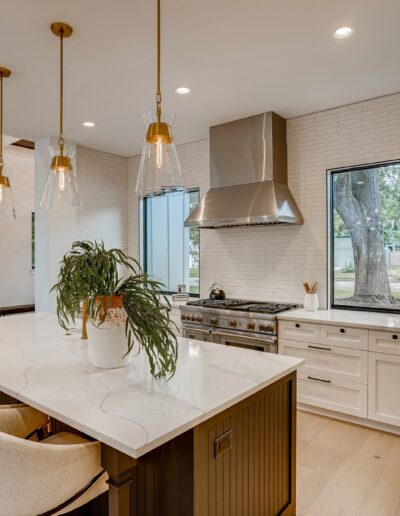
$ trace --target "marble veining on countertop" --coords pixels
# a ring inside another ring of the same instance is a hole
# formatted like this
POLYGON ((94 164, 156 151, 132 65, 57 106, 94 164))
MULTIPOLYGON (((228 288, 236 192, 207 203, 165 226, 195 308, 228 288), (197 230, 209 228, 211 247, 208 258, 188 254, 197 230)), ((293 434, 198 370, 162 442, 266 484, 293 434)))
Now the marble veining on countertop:
POLYGON ((300 359, 186 339, 179 339, 179 357, 176 374, 169 382, 153 379, 150 374, 145 353, 136 356, 130 365, 124 368, 107 370, 95 368, 87 359, 87 341, 81 341, 78 331, 69 336, 59 327, 55 316, 48 314, 25 314, 0 318, 0 390, 43 411, 69 425, 133 457, 137 458, 297 369, 304 362, 300 359))
POLYGON ((319 323, 324 323, 336 325, 346 325, 363 328, 368 328, 376 330, 400 330, 400 314, 377 312, 332 309, 328 310, 307 311, 303 309, 299 309, 277 315, 279 320, 295 320, 319 323))

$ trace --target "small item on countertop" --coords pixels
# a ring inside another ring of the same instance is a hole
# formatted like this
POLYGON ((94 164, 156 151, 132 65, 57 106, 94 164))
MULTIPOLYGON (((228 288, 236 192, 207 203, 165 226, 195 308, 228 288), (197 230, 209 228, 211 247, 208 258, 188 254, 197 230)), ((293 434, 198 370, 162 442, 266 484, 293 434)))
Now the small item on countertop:
POLYGON ((319 303, 317 293, 318 282, 315 282, 311 287, 306 281, 303 285, 303 286, 305 290, 304 303, 304 309, 308 311, 317 311, 319 307, 319 303))
POLYGON ((178 288, 178 294, 186 294, 186 285, 184 284, 178 284, 177 290, 178 288))
POLYGON ((215 300, 224 300, 226 297, 225 293, 223 289, 224 288, 222 284, 218 283, 214 283, 210 288, 210 293, 209 298, 215 300))
POLYGON ((176 294, 172 294, 172 300, 175 301, 186 301, 190 299, 190 298, 189 294, 185 293, 178 293, 176 294))
POLYGON ((306 282, 302 284, 307 294, 316 294, 317 290, 318 282, 315 282, 310 288, 310 284, 309 286, 308 282, 306 282))

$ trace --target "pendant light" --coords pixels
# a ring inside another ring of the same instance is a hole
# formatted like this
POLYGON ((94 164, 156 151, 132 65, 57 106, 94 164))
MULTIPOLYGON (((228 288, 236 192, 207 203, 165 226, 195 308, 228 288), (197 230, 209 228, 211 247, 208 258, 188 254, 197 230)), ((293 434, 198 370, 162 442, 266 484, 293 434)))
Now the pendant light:
POLYGON ((179 159, 171 131, 171 126, 173 122, 172 118, 167 122, 162 120, 162 113, 161 102, 162 102, 160 81, 161 71, 161 11, 160 0, 157 0, 157 82, 156 105, 156 119, 152 120, 150 114, 144 115, 144 119, 147 126, 147 132, 143 148, 140 165, 136 188, 137 195, 143 197, 160 194, 171 191, 182 190, 184 186, 184 182, 179 159))
POLYGON ((3 153, 3 79, 9 77, 12 73, 6 68, 0 67, 0 219, 7 219, 11 220, 16 219, 16 214, 13 199, 10 177, 10 170, 4 166, 3 153))
POLYGON ((80 208, 81 204, 78 192, 76 176, 72 163, 72 159, 74 155, 74 151, 68 148, 65 144, 63 132, 63 109, 64 77, 63 48, 64 38, 70 37, 73 31, 72 27, 62 22, 56 22, 51 25, 51 31, 60 39, 60 117, 59 138, 57 147, 49 147, 51 159, 50 169, 45 189, 41 202, 41 207, 48 209, 68 207, 69 208, 80 208))

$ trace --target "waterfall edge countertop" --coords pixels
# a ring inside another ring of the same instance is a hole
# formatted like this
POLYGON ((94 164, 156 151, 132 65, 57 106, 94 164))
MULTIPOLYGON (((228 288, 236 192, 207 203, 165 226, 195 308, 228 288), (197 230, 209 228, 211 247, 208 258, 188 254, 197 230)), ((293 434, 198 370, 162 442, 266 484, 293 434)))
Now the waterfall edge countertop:
POLYGON ((78 331, 67 337, 54 316, 49 314, 25 314, 0 318, 0 391, 18 399, 134 458, 141 456, 255 393, 299 368, 304 360, 295 358, 186 339, 179 339, 179 356, 176 374, 170 381, 154 380, 150 374, 146 356, 143 351, 133 359, 131 365, 121 369, 99 369, 90 364, 87 358, 87 341, 81 341, 78 331))
POLYGON ((312 311, 307 311, 303 309, 299 309, 290 311, 286 313, 278 314, 278 320, 286 320, 328 324, 333 325, 344 325, 362 328, 368 328, 374 330, 396 330, 400 331, 400 314, 391 313, 333 309, 312 311))

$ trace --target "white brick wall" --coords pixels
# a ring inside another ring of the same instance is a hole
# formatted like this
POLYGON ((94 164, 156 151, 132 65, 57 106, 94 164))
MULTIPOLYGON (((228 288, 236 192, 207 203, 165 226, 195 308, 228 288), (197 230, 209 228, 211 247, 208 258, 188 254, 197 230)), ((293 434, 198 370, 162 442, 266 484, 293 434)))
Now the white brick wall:
MULTIPOLYGON (((305 219, 304 226, 278 226, 227 228, 215 230, 201 230, 201 295, 206 296, 210 285, 216 280, 224 283, 228 296, 269 300, 302 302, 303 292, 302 281, 318 281, 320 286, 320 300, 323 308, 327 305, 326 169, 400 158, 400 93, 293 119, 287 121, 289 185, 305 219)), ((181 146, 178 148, 188 186, 200 186, 202 195, 209 186, 209 153, 207 140, 181 146)), ((136 171, 132 158, 130 170, 130 182, 135 183, 136 171)), ((133 223, 130 239, 138 235, 133 223)), ((128 200, 132 204, 131 191, 128 200)))
POLYGON ((128 246, 128 177, 127 170, 128 162, 126 158, 82 147, 77 147, 77 170, 80 192, 83 208, 78 211, 78 219, 77 238, 81 240, 103 240, 107 247, 116 247, 127 250, 128 246))

